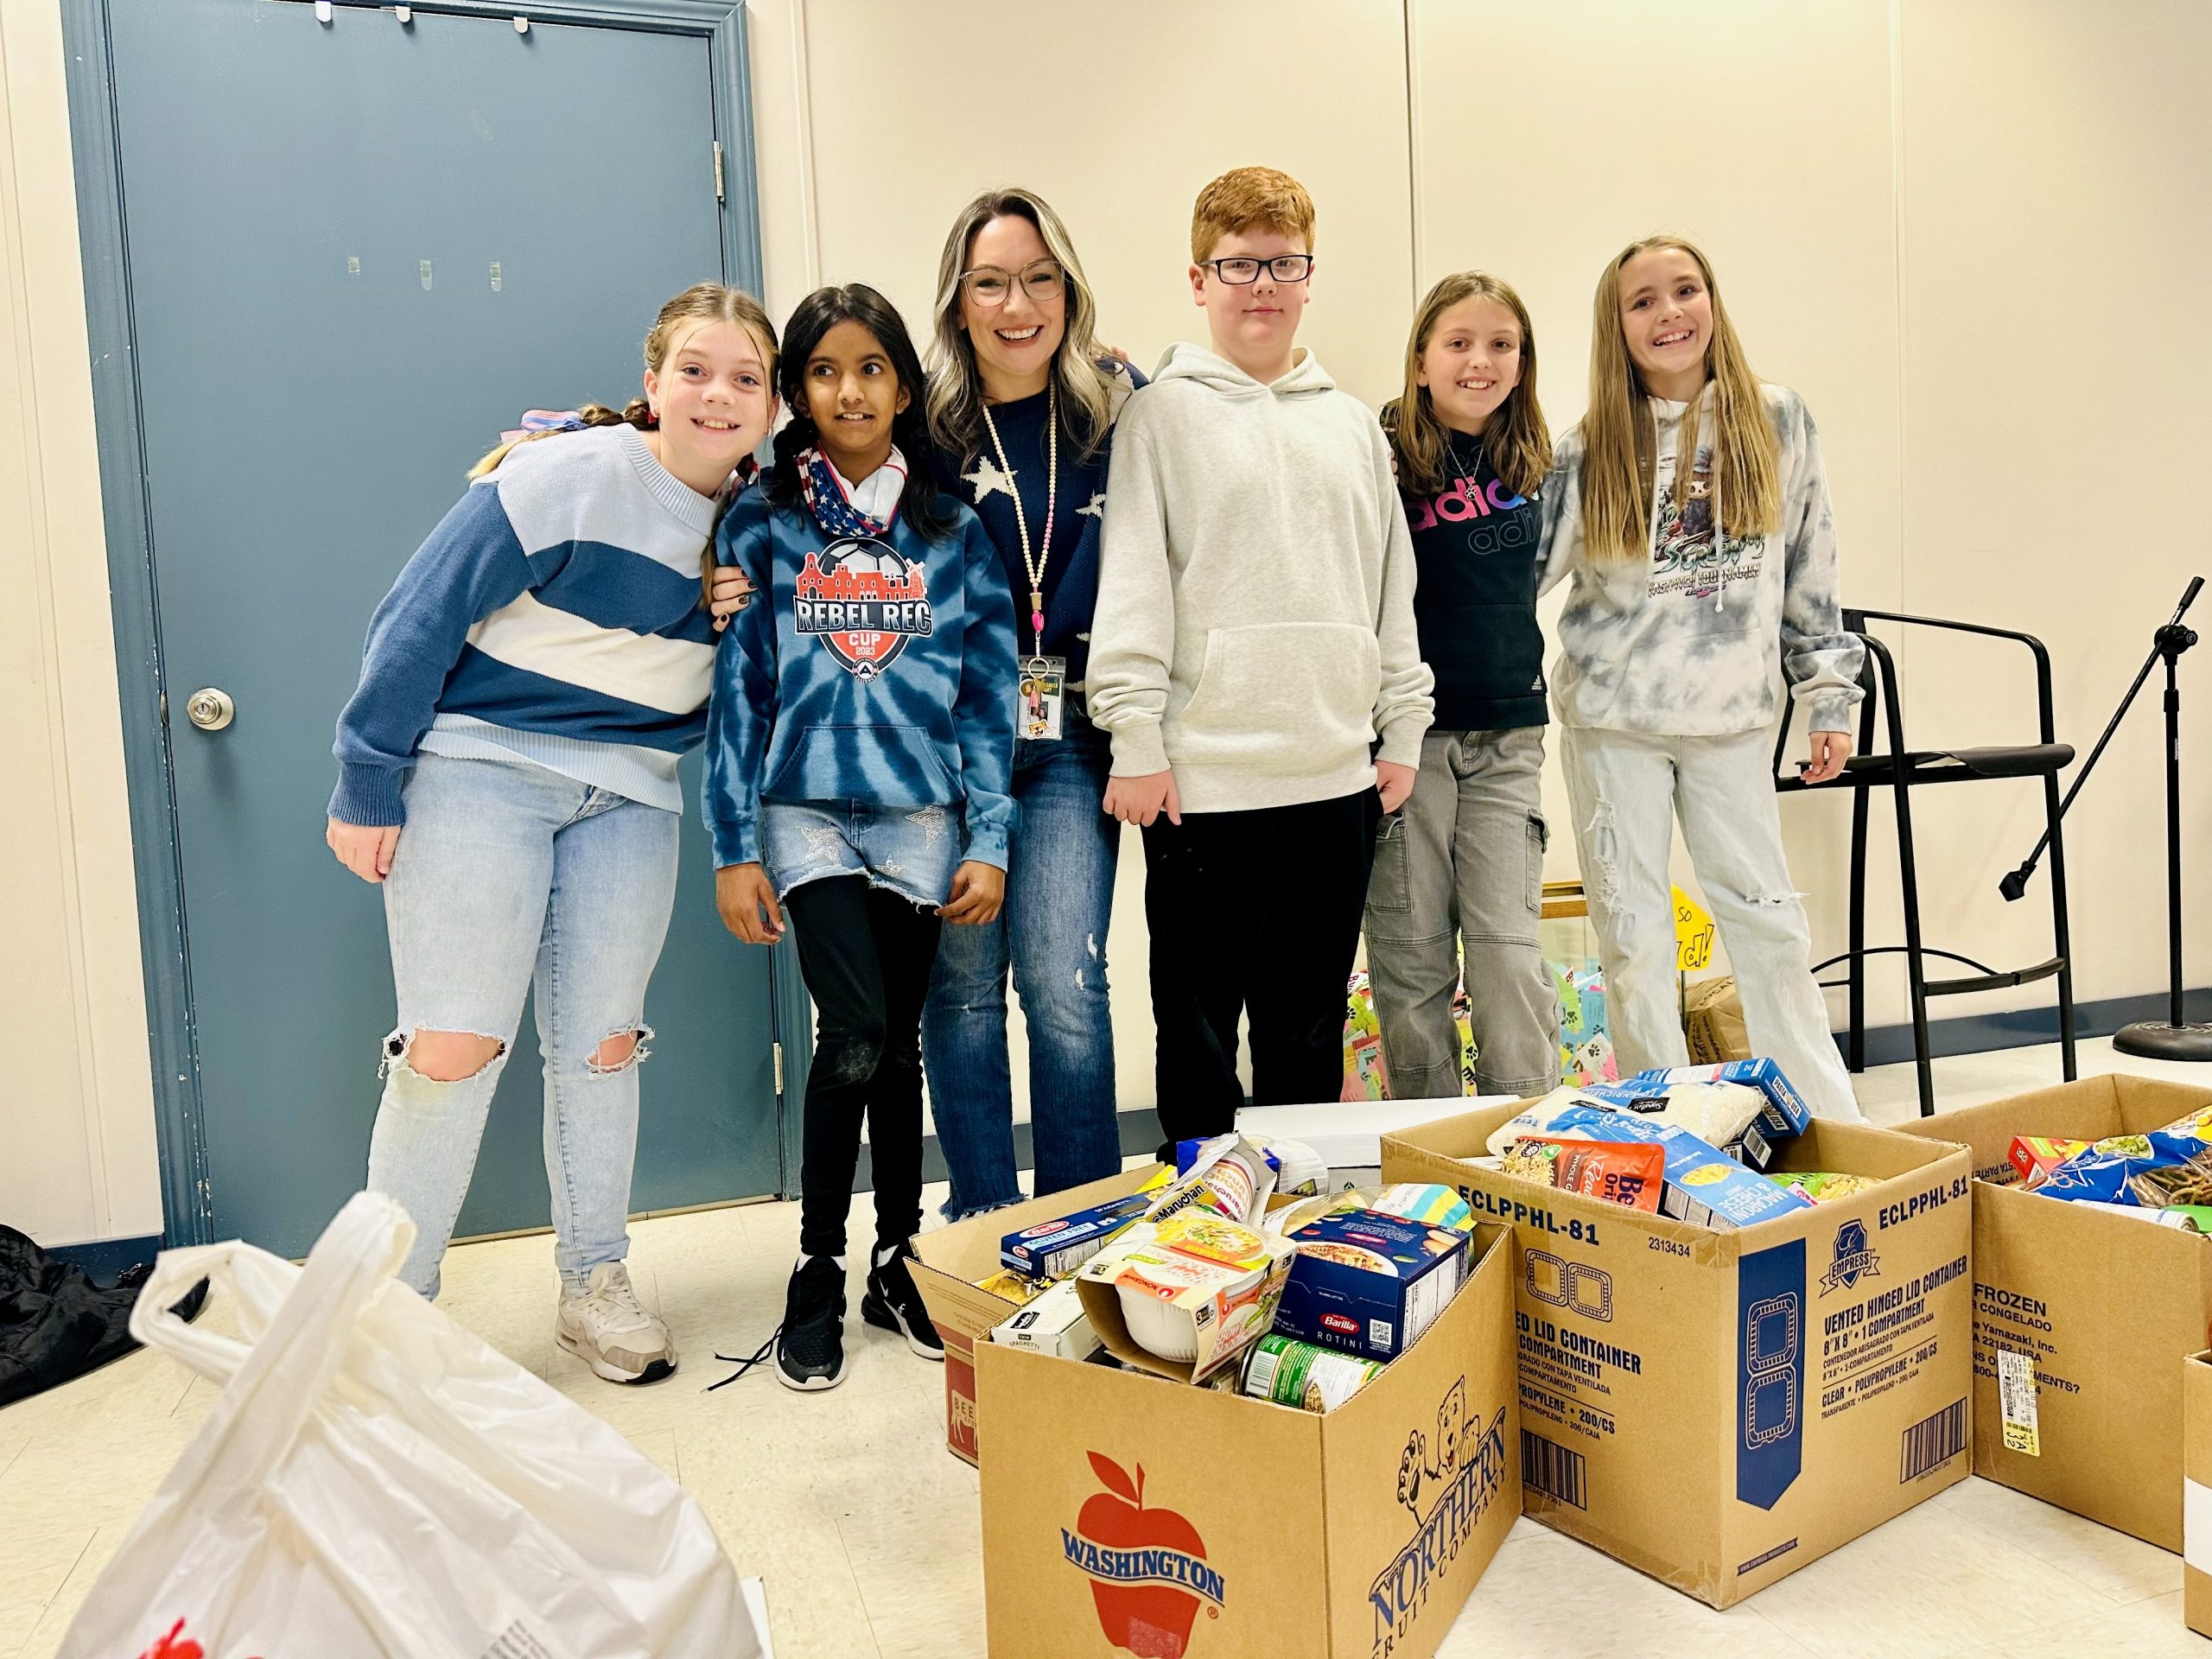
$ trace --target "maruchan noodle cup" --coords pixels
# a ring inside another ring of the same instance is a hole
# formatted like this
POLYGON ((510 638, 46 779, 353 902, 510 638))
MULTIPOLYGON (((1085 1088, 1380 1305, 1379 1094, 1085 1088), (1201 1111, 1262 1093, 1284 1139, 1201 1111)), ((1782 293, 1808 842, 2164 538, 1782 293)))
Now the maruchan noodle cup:
POLYGON ((1245 1360, 1242 1391, 1249 1397, 1322 1414, 1343 1403, 1383 1371, 1382 1363, 1331 1351, 1287 1336, 1271 1334, 1262 1338, 1245 1360))
POLYGON ((1276 1169, 1263 1150, 1233 1132, 1206 1141, 1198 1148, 1186 1173, 1154 1195, 1145 1211, 1146 1220, 1159 1221, 1194 1207, 1211 1210, 1236 1222, 1258 1222, 1275 1189, 1276 1169))

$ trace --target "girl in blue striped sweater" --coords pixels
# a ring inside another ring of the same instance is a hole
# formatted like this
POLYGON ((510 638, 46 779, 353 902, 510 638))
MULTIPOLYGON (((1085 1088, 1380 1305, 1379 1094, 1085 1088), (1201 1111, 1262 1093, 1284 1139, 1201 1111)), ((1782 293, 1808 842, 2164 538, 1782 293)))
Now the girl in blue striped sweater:
POLYGON ((899 315, 875 289, 855 284, 810 294, 789 319, 779 385, 791 414, 763 486, 736 502, 717 532, 716 562, 741 567, 767 601, 739 613, 719 648, 709 722, 706 791, 721 915, 740 938, 765 945, 781 937, 788 911, 804 976, 817 1012, 817 1045, 805 1091, 800 1249, 774 1347, 779 1380, 797 1389, 830 1389, 842 1380, 846 1226, 864 1116, 873 1165, 875 1226, 861 1314, 932 1360, 943 1353, 906 1264, 909 1240, 920 1225, 922 1117, 918 1028, 943 921, 985 925, 999 916, 1015 809, 1008 791, 1017 684, 1013 605, 995 546, 973 512, 936 489, 918 357, 899 315))
POLYGON ((468 490, 407 565, 372 621, 359 687, 340 717, 327 840, 342 864, 384 890, 397 1002, 370 1154, 369 1185, 399 1200, 418 1230, 401 1276, 426 1298, 437 1293, 440 1262, 471 1177, 490 1105, 533 980, 544 1077, 544 1146, 562 1285, 556 1339, 609 1381, 650 1382, 677 1363, 665 1326, 633 1295, 623 1262, 639 1107, 637 1066, 648 1054, 643 999, 672 910, 678 847, 677 759, 702 739, 715 650, 711 620, 700 605, 702 563, 719 514, 774 419, 775 332, 758 302, 734 289, 702 283, 666 303, 645 343, 644 394, 619 416, 597 407, 480 463, 468 490))

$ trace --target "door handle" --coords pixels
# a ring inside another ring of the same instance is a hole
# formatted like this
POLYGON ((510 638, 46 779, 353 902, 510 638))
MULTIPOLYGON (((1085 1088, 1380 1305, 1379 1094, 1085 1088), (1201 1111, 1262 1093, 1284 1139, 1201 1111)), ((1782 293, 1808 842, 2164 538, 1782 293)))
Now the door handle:
POLYGON ((205 731, 214 732, 222 730, 232 723, 235 715, 235 705, 230 695, 218 688, 207 687, 193 693, 187 705, 187 716, 194 726, 205 731))

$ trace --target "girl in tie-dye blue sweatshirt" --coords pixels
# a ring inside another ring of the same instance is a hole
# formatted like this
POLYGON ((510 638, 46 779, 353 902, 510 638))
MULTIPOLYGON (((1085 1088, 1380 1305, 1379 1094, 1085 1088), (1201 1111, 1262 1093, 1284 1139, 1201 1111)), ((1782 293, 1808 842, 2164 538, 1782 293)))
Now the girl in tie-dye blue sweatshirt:
POLYGON ((778 381, 791 415, 763 486, 734 505, 716 535, 717 563, 741 566, 764 599, 736 614, 718 649, 709 719, 706 809, 717 866, 715 900, 727 925, 747 943, 774 943, 789 917, 818 1027, 805 1093, 800 1249, 773 1348, 779 1380, 797 1389, 825 1389, 842 1380, 846 1222, 864 1119, 873 1160, 876 1230, 861 1313, 929 1359, 943 1355, 906 1264, 920 1220, 922 1130, 918 1025, 942 923, 986 925, 998 917, 1015 810, 1008 791, 1017 688, 1013 604, 994 544, 970 509, 939 496, 933 480, 918 356, 898 312, 874 289, 853 284, 809 295, 789 321, 778 381))

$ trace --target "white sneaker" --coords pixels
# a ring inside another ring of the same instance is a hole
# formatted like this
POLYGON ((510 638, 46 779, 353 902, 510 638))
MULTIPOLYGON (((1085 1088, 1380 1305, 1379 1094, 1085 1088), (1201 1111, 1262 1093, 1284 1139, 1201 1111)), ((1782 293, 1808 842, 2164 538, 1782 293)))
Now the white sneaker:
POLYGON ((559 1345, 584 1361, 601 1378, 615 1382, 637 1383, 658 1381, 672 1373, 677 1362, 666 1325, 639 1301, 622 1262, 594 1267, 585 1287, 578 1290, 564 1284, 557 1313, 556 1336, 559 1345))

